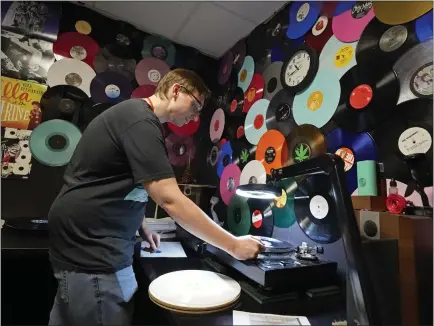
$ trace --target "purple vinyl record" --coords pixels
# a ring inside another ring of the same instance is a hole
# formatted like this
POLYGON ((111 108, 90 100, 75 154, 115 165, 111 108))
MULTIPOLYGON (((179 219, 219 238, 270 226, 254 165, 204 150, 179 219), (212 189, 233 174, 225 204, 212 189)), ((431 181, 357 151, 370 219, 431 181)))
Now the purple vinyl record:
POLYGON ((180 136, 174 133, 173 133, 166 137, 165 142, 166 148, 168 152, 169 162, 174 166, 182 167, 188 165, 188 163, 193 161, 195 154, 194 136, 180 136))
POLYGON ((147 84, 150 85, 157 86, 160 81, 170 70, 170 68, 166 62, 162 60, 152 57, 145 57, 138 63, 135 70, 135 74, 137 82, 139 86, 147 84))
POLYGON ((233 67, 237 73, 240 70, 243 65, 245 56, 246 56, 246 45, 244 40, 241 40, 235 44, 232 48, 231 50, 233 57, 233 67))
POLYGON ((97 74, 90 84, 90 88, 91 98, 95 103, 118 103, 125 100, 130 98, 132 93, 133 89, 129 80, 123 75, 119 73, 107 71, 97 74))
POLYGON ((218 81, 219 85, 224 85, 228 80, 231 74, 233 62, 233 55, 231 51, 228 51, 222 58, 220 62, 220 64, 218 72, 218 81))

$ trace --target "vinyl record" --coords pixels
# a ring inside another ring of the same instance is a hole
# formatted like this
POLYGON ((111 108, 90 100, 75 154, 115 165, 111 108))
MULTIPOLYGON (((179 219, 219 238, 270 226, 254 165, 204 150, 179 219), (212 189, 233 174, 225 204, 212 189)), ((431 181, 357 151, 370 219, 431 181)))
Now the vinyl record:
POLYGON ((236 195, 233 195, 231 199, 227 208, 227 227, 229 232, 236 236, 243 236, 248 235, 250 230, 251 224, 251 219, 250 210, 247 198, 236 195))
POLYGON ((383 163, 384 167, 383 177, 396 179, 404 183, 409 184, 412 180, 409 168, 404 161, 404 156, 415 154, 426 154, 426 158, 418 166, 418 173, 425 186, 432 186, 433 153, 432 149, 433 139, 433 103, 431 99, 414 99, 400 104, 395 108, 393 116, 389 117, 384 123, 374 130, 372 134, 378 149, 379 160, 383 163))
POLYGON ((292 92, 285 88, 276 93, 269 104, 267 109, 266 118, 266 126, 268 130, 274 129, 279 131, 286 137, 296 125, 292 114, 294 95, 292 92))
POLYGON ((373 8, 373 1, 357 1, 350 10, 345 11, 345 12, 338 15, 333 18, 332 26, 333 32, 337 39, 343 42, 353 42, 359 40, 360 37, 363 31, 368 24, 375 16, 373 8))
POLYGON ((337 16, 349 10, 353 10, 352 9, 357 2, 356 0, 352 0, 350 1, 337 1, 337 4, 334 11, 333 16, 337 16))
POLYGON ((232 142, 228 141, 224 143, 221 148, 218 156, 216 168, 218 177, 221 178, 222 173, 226 166, 233 163, 233 152, 231 147, 231 143, 232 142))
POLYGON ((42 117, 41 121, 44 122, 49 120, 58 119, 69 121, 79 126, 80 124, 80 116, 82 116, 87 109, 88 111, 93 104, 89 97, 80 89, 76 87, 65 85, 60 85, 48 88, 46 92, 42 96, 40 102, 42 117))
POLYGON ((115 72, 119 73, 126 77, 130 81, 135 80, 135 75, 136 61, 133 59, 123 59, 113 56, 106 48, 102 48, 97 54, 94 59, 93 64, 94 68, 97 73, 100 73, 108 71, 115 72))
POLYGON ((315 78, 319 67, 319 63, 318 54, 310 47, 306 45, 301 45, 295 49, 292 53, 288 55, 287 60, 283 64, 281 72, 281 82, 282 86, 295 93, 299 93, 306 89, 312 82, 315 78))
POLYGON ((244 100, 244 93, 242 89, 238 87, 237 87, 234 93, 232 98, 228 101, 228 103, 225 107, 225 111, 229 116, 233 116, 238 117, 245 116, 245 113, 243 112, 244 100))
POLYGON ((219 155, 219 150, 217 146, 212 146, 212 148, 208 150, 207 157, 207 163, 208 167, 214 168, 217 164, 219 155))
POLYGON ((165 138, 165 142, 166 148, 168 152, 169 161, 173 166, 182 167, 187 166, 194 159, 196 151, 193 136, 180 136, 173 133, 165 138))
POLYGON ((320 71, 325 70, 325 69, 329 70, 329 78, 335 78, 339 79, 344 73, 356 65, 356 59, 355 52, 358 42, 344 43, 340 41, 333 34, 330 38, 325 45, 319 56, 319 67, 320 71))
POLYGON ((236 189, 239 185, 240 176, 241 172, 240 168, 235 164, 228 164, 224 169, 221 176, 219 186, 221 197, 224 203, 228 205, 231 199, 235 194, 236 189))
POLYGON ((253 184, 266 184, 267 178, 267 173, 264 166, 260 161, 256 160, 250 160, 245 166, 242 170, 240 178, 240 185, 253 184))
POLYGON ((254 103, 263 97, 264 89, 264 81, 263 76, 257 73, 254 73, 250 84, 244 95, 243 112, 246 113, 248 112, 254 103))
POLYGON ((244 39, 239 41, 234 45, 230 51, 231 51, 233 58, 232 56, 233 69, 237 72, 239 72, 244 63, 245 58, 246 54, 246 44, 244 40, 244 39))
POLYGON ((223 135, 224 137, 229 139, 230 140, 235 140, 244 139, 245 141, 244 122, 244 118, 242 117, 231 117, 231 118, 225 125, 225 130, 223 135))
POLYGON ((175 64, 176 50, 174 44, 167 39, 160 36, 154 35, 150 35, 144 38, 142 47, 141 54, 143 58, 148 57, 153 57, 161 60, 166 62, 170 68, 175 64))
POLYGON ((366 66, 357 65, 349 70, 340 80, 341 94, 337 109, 333 119, 336 124, 347 131, 356 133, 370 131, 378 125, 392 114, 398 100, 399 94, 399 84, 395 74, 392 69, 378 69, 374 71, 370 71, 366 66))
POLYGON ((67 32, 65 33, 61 33, 53 44, 53 53, 61 56, 64 58, 71 58, 82 61, 89 65, 92 69, 94 64, 94 59, 97 54, 100 50, 98 43, 89 36, 76 32, 67 32))
POLYGON ((317 53, 321 53, 322 50, 327 42, 333 34, 332 26, 332 22, 333 18, 323 15, 318 18, 316 22, 306 36, 305 41, 306 45, 307 45, 314 49, 317 53))
POLYGON ((134 59, 140 51, 140 48, 142 44, 142 37, 143 33, 137 29, 132 25, 126 22, 118 20, 114 22, 114 26, 113 27, 116 32, 112 34, 114 36, 107 48, 110 53, 115 56, 124 59, 134 59))
MULTIPOLYGON (((267 29, 265 24, 260 24, 247 36, 246 40, 247 54, 253 58, 255 63, 264 60, 270 52, 269 53, 269 48, 265 42, 261 42, 264 40, 266 33, 266 29, 267 29)), ((260 73, 262 71, 256 71, 260 73)))
POLYGON ((268 68, 274 61, 272 63, 271 58, 272 50, 270 49, 266 49, 265 52, 264 56, 259 58, 255 61, 255 72, 258 73, 262 74, 265 79, 264 73, 268 68))
POLYGON ((254 103, 247 114, 244 125, 244 130, 246 138, 248 142, 254 145, 258 144, 259 141, 262 136, 267 130, 266 120, 267 110, 270 102, 265 99, 260 99, 254 103))
POLYGON ((370 160, 378 161, 377 149, 375 145, 374 141, 368 133, 362 133, 356 134, 337 128, 326 135, 327 145, 327 153, 333 153, 341 157, 345 164, 345 175, 347 183, 347 186, 350 196, 358 186, 357 175, 357 162, 361 161, 370 160))
POLYGON ((30 150, 33 157, 42 164, 53 167, 66 165, 70 160, 81 137, 81 132, 76 126, 66 121, 58 119, 54 119, 43 123, 42 123, 32 131, 29 142, 30 150))
POLYGON ((268 49, 272 48, 275 45, 281 44, 284 41, 288 39, 286 35, 290 20, 290 16, 289 12, 290 10, 290 6, 286 6, 275 15, 264 26, 264 33, 258 38, 257 43, 262 44, 268 49))
POLYGON ((306 34, 310 28, 314 25, 318 17, 321 4, 317 2, 311 1, 302 1, 298 2, 294 2, 291 4, 289 16, 289 25, 286 32, 286 36, 291 39, 296 39, 306 34))
POLYGON ((271 169, 276 169, 280 168, 284 166, 288 160, 288 146, 287 142, 285 138, 279 131, 275 130, 270 130, 263 134, 258 143, 256 154, 255 158, 263 164, 267 173, 267 174, 271 174, 271 169))
POLYGON ((136 79, 139 85, 152 85, 157 86, 160 81, 170 70, 170 69, 166 62, 152 57, 148 57, 143 59, 137 64, 135 72, 136 79))
POLYGON ((393 25, 403 24, 412 21, 421 16, 429 11, 433 8, 433 3, 430 1, 376 1, 373 2, 374 10, 376 17, 382 22, 386 24, 393 25))
POLYGON ((415 21, 415 29, 417 38, 419 42, 423 42, 429 39, 433 39, 433 12, 432 10, 422 16, 415 21))
POLYGON ((284 62, 278 61, 270 64, 263 74, 264 84, 264 93, 263 98, 271 101, 275 94, 281 90, 282 88, 280 77, 281 70, 284 62))
POLYGON ((233 163, 238 165, 241 170, 251 161, 255 159, 256 146, 249 144, 245 141, 240 140, 236 140, 231 142, 231 146, 233 151, 233 163))
POLYGON ((394 64, 393 69, 396 73, 400 84, 400 95, 398 100, 398 104, 416 98, 433 98, 433 39, 430 39, 413 47, 413 48, 408 51, 394 64))
POLYGON ((189 136, 195 134, 199 128, 200 124, 200 118, 198 118, 196 122, 192 120, 180 127, 176 126, 176 125, 169 122, 167 124, 169 129, 174 133, 181 136, 189 136))
POLYGON ((151 96, 154 95, 156 88, 156 86, 152 85, 142 85, 133 90, 132 95, 131 93, 131 98, 146 98, 151 96))
POLYGON ((315 79, 309 87, 301 93, 295 96, 293 107, 293 116, 295 121, 298 125, 307 124, 311 124, 319 128, 323 127, 331 119, 335 112, 338 105, 341 91, 340 87, 339 80, 332 76, 330 70, 321 70, 320 71, 315 79))
POLYGON ((281 228, 288 228, 292 226, 296 220, 294 210, 294 194, 298 186, 297 181, 293 178, 287 178, 277 182, 275 186, 282 189, 282 195, 274 200, 274 205, 272 206, 272 210, 274 218, 274 226, 281 228))
POLYGON ((222 137, 225 125, 225 116, 224 111, 220 108, 214 112, 214 113, 211 119, 209 131, 210 138, 213 143, 217 143, 221 138, 222 137))
POLYGON ((250 210, 251 225, 250 229, 249 234, 256 236, 272 237, 273 232, 274 228, 274 219, 272 210, 270 205, 268 201, 261 199, 249 199, 248 202, 250 210))
POLYGON ((118 103, 130 98, 133 90, 130 82, 127 78, 120 74, 115 72, 104 72, 96 75, 96 76, 92 81, 90 86, 91 90, 91 96, 92 100, 96 103, 102 103, 106 102, 113 103, 118 103))
MULTIPOLYGON (((276 239, 267 237, 259 236, 260 241, 264 244, 265 247, 264 252, 271 253, 280 253, 292 251, 295 247, 288 242, 276 239)), ((274 214, 273 212, 274 220, 275 218, 274 214)))
POLYGON ((83 111, 83 118, 80 124, 80 130, 83 132, 87 127, 96 117, 104 112, 114 105, 114 103, 98 103, 100 104, 96 104, 89 108, 83 111))
POLYGON ((254 73, 255 69, 255 65, 252 57, 250 56, 246 56, 244 60, 244 61, 243 65, 238 73, 238 87, 239 87, 245 92, 248 88, 252 80, 254 73))
POLYGON ((219 85, 224 85, 228 80, 231 74, 233 65, 233 55, 231 51, 230 50, 225 53, 225 54, 220 60, 219 70, 218 71, 218 81, 219 85))
POLYGON ((294 128, 291 132, 287 138, 288 149, 289 155, 288 165, 290 165, 304 161, 320 155, 326 153, 327 147, 325 138, 321 131, 314 126, 309 124, 304 124, 294 128))
POLYGON ((299 186, 294 195, 294 210, 298 224, 307 237, 317 243, 328 244, 335 242, 341 238, 337 216, 337 210, 334 199, 330 178, 325 175, 314 175, 306 178, 299 186))
POLYGON ((361 36, 356 49, 356 60, 358 65, 371 66, 373 71, 378 67, 379 68, 392 67, 395 62, 406 52, 418 43, 415 33, 413 23, 393 26, 387 25, 374 18, 366 27, 361 36))
POLYGON ((96 75, 94 71, 90 66, 83 62, 75 59, 66 58, 58 61, 53 64, 48 71, 47 78, 47 82, 48 86, 53 87, 59 85, 67 85, 74 86, 79 88, 83 91, 89 96, 91 96, 90 91, 90 86, 91 82, 96 75))

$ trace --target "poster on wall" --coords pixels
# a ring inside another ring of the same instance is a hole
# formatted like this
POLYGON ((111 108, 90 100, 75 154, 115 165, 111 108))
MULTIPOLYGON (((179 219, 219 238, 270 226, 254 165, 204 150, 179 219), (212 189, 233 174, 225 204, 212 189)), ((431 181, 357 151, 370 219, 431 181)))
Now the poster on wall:
POLYGON ((9 77, 24 80, 34 81, 40 83, 45 84, 48 70, 55 61, 54 55, 52 51, 53 43, 37 39, 33 39, 23 35, 18 34, 5 30, 1 30, 1 50, 0 54, 1 60, 1 75, 9 77))
POLYGON ((1 149, 2 153, 1 170, 1 178, 6 179, 28 179, 32 164, 32 157, 29 146, 29 140, 32 130, 28 130, 12 128, 2 128, 1 149))
POLYGON ((4 29, 47 41, 54 42, 57 38, 59 27, 59 22, 61 15, 61 3, 57 2, 15 1, 2 1, 1 6, 1 23, 2 29, 4 29))

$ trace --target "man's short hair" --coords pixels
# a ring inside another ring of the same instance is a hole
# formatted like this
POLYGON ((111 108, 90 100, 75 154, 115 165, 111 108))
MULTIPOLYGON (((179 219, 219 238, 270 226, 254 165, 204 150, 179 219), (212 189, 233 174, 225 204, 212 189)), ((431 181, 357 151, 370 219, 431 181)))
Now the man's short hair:
POLYGON ((177 83, 185 87, 188 91, 193 92, 197 90, 199 94, 204 96, 205 100, 209 97, 211 93, 200 76, 193 71, 185 69, 179 68, 170 71, 161 79, 156 89, 155 93, 160 97, 166 98, 168 92, 170 88, 173 84, 177 83))

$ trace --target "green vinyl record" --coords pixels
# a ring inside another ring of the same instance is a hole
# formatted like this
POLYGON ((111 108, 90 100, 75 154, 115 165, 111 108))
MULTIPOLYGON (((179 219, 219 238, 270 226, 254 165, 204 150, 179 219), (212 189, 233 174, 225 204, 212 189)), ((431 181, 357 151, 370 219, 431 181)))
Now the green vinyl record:
POLYGON ((294 194, 298 187, 297 181, 293 178, 287 178, 278 182, 277 182, 276 186, 282 188, 282 196, 275 200, 272 210, 274 218, 274 226, 281 228, 289 228, 295 223, 296 219, 294 211, 294 194))
POLYGON ((239 196, 235 194, 231 199, 228 206, 227 211, 227 227, 229 232, 236 236, 243 236, 249 234, 251 226, 251 216, 247 198, 239 196))

